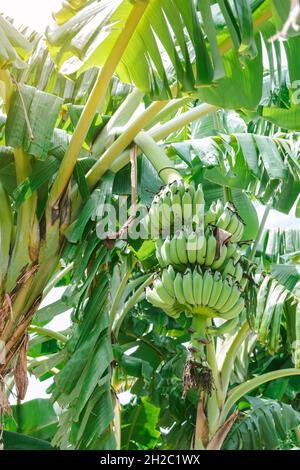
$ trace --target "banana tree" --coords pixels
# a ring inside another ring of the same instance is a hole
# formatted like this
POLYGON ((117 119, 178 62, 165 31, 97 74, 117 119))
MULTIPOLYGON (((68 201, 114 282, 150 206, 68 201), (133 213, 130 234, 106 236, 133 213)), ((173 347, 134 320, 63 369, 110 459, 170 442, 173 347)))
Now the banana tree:
MULTIPOLYGON (((274 102, 263 86, 262 40, 267 46, 270 64, 274 53, 280 58, 281 48, 268 46, 268 40, 286 19, 276 2, 234 2, 234 7, 225 2, 140 1, 90 1, 74 2, 70 0, 55 16, 56 25, 48 29, 44 38, 24 31, 22 36, 1 16, 0 30, 3 41, 0 76, 3 101, 1 120, 1 232, 1 340, 6 353, 1 365, 1 410, 8 408, 4 383, 14 377, 19 401, 25 397, 27 382, 26 355, 32 348, 27 331, 55 344, 48 357, 29 366, 42 378, 48 374, 55 376, 52 397, 64 409, 54 444, 67 448, 109 448, 122 446, 120 408, 116 392, 122 389, 124 376, 141 373, 148 380, 154 376, 143 358, 131 362, 126 357, 127 343, 146 341, 144 330, 122 344, 123 328, 135 305, 144 295, 143 290, 151 281, 155 263, 154 244, 119 240, 123 226, 119 220, 117 242, 103 241, 97 235, 97 208, 107 201, 116 204, 122 195, 133 193, 136 186, 140 202, 148 204, 162 185, 183 178, 187 181, 202 182, 207 206, 224 194, 224 202, 233 201, 246 224, 245 239, 255 239, 250 257, 254 257, 262 229, 258 227, 251 201, 254 197, 266 204, 275 191, 274 206, 286 213, 297 200, 299 189, 299 157, 293 141, 283 136, 265 137, 262 123, 254 136, 249 133, 226 136, 220 122, 221 108, 238 109, 249 132, 259 123, 269 122, 284 129, 297 129, 297 107, 292 101, 292 90, 288 91, 289 103, 274 102), (63 334, 46 329, 46 320, 70 306, 73 310, 74 329, 63 334), (69 284, 62 302, 46 314, 39 306, 42 299, 58 283, 69 284), (192 140, 190 122, 200 123, 208 118, 214 122, 216 137, 198 140, 195 129, 192 140), (121 250, 129 261, 115 285, 121 250)), ((288 369, 253 378, 229 391, 231 369, 239 347, 251 334, 251 326, 245 318, 231 342, 225 362, 218 365, 216 340, 212 340, 203 349, 213 375, 211 395, 199 394, 194 444, 196 448, 220 448, 237 415, 229 413, 240 398, 267 380, 300 373, 297 369, 288 369)), ((286 51, 290 80, 296 80, 293 49, 298 36, 287 39, 286 51)), ((276 73, 281 88, 285 79, 270 65, 269 76, 272 87, 276 73)), ((145 399, 141 405, 145 409, 154 405, 145 399)), ((124 439, 131 446, 133 433, 124 439)), ((185 342, 187 325, 182 318, 185 342)), ((158 431, 151 433, 154 444, 158 431)))

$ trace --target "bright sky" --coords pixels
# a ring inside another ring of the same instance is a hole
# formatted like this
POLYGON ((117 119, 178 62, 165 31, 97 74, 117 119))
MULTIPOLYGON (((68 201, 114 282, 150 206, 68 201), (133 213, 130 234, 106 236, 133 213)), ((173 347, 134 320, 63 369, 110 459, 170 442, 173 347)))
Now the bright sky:
POLYGON ((0 0, 0 12, 13 18, 16 22, 16 24, 23 24, 29 26, 40 33, 44 32, 45 28, 52 20, 51 13, 59 8, 63 0, 0 0))

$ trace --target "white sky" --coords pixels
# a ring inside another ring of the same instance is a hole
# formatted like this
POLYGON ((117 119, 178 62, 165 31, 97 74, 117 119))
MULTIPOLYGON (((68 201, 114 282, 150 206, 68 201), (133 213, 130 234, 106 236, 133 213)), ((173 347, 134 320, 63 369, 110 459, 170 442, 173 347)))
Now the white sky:
POLYGON ((63 0, 0 0, 0 12, 15 19, 17 25, 22 24, 29 26, 40 33, 44 32, 45 28, 52 20, 51 13, 59 8, 63 0))

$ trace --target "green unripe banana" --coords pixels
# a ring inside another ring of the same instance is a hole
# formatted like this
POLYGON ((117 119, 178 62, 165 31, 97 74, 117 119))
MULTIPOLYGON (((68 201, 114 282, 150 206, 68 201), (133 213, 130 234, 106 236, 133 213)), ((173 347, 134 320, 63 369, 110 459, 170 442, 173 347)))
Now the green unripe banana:
POLYGON ((186 265, 188 264, 187 249, 186 243, 186 239, 185 235, 183 231, 181 231, 176 235, 175 240, 176 238, 176 245, 177 255, 179 260, 181 264, 186 265))
POLYGON ((227 252, 226 259, 233 258, 238 250, 238 245, 230 242, 227 246, 227 252))
POLYGON ((183 287, 182 275, 178 273, 177 274, 175 278, 174 285, 174 287, 175 295, 178 302, 183 305, 186 303, 184 294, 183 287))
POLYGON ((192 274, 190 270, 188 270, 183 276, 183 290, 186 301, 188 303, 192 305, 195 305, 195 300, 193 294, 193 278, 192 274))
POLYGON ((227 312, 223 314, 221 314, 221 318, 225 319, 226 320, 230 320, 238 316, 243 310, 245 306, 245 302, 243 298, 241 296, 236 303, 232 308, 232 309, 227 312))
POLYGON ((223 272, 223 277, 226 277, 228 275, 234 276, 235 272, 235 266, 234 266, 232 258, 226 262, 223 272))
POLYGON ((232 308, 236 303, 240 297, 241 296, 241 292, 237 284, 235 283, 232 288, 231 293, 228 300, 227 301, 222 307, 220 310, 222 314, 226 314, 228 311, 232 309, 232 308))
POLYGON ((161 204, 162 222, 162 234, 165 236, 170 235, 171 225, 173 221, 173 213, 171 207, 171 195, 170 191, 166 191, 168 192, 165 192, 162 198, 161 204))
POLYGON ((150 289, 149 286, 146 290, 146 298, 148 302, 155 306, 163 309, 166 305, 164 301, 158 296, 156 289, 150 289))
POLYGON ((231 219, 226 229, 226 231, 227 231, 232 234, 235 233, 239 225, 239 220, 237 215, 233 213, 231 217, 231 219))
POLYGON ((161 250, 164 242, 165 241, 160 238, 158 238, 155 243, 156 245, 156 257, 158 261, 160 266, 162 267, 166 267, 167 266, 163 259, 161 255, 161 250))
POLYGON ((209 300, 208 305, 208 306, 213 308, 217 302, 221 293, 223 286, 223 280, 220 272, 216 271, 213 278, 213 286, 209 300))
POLYGON ((175 298, 174 284, 175 276, 175 272, 172 266, 171 265, 167 268, 169 269, 164 269, 162 272, 162 282, 164 287, 170 296, 173 297, 174 300, 175 298))
POLYGON ((220 251, 220 255, 219 259, 216 260, 212 263, 211 268, 215 270, 219 269, 222 266, 226 259, 227 253, 227 247, 226 245, 222 245, 220 251))
POLYGON ((205 266, 211 266, 215 258, 217 246, 217 241, 214 235, 213 234, 212 230, 210 230, 209 233, 207 240, 206 254, 205 261, 205 266))
POLYGON ((182 228, 183 220, 182 204, 180 192, 176 191, 175 193, 172 193, 171 198, 171 202, 172 218, 174 225, 174 231, 180 230, 182 228))
POLYGON ((170 258, 173 265, 180 265, 181 263, 178 256, 177 249, 177 245, 176 238, 173 237, 170 241, 170 258))
POLYGON ((173 305, 174 303, 174 297, 170 295, 169 295, 162 282, 160 279, 156 279, 154 283, 154 288, 155 288, 158 295, 165 303, 167 305, 173 305))
POLYGON ((199 265, 203 265, 205 261, 206 257, 207 245, 207 240, 205 236, 204 235, 201 239, 201 243, 202 242, 200 249, 198 246, 197 249, 197 264, 199 265))
POLYGON ((171 261, 170 250, 170 239, 168 238, 166 238, 163 243, 161 249, 161 256, 166 266, 167 266, 173 263, 171 261))
POLYGON ((188 187, 182 197, 182 202, 183 220, 184 226, 191 226, 192 222, 193 214, 193 202, 191 194, 188 187))
POLYGON ((230 222, 231 218, 231 211, 227 208, 225 206, 224 210, 218 219, 216 223, 216 226, 221 229, 226 230, 226 229, 230 222))
POLYGON ((203 282, 202 299, 202 304, 203 306, 207 306, 210 298, 214 282, 213 276, 211 270, 209 269, 205 271, 203 278, 203 282))
POLYGON ((224 205, 222 201, 223 200, 217 199, 217 201, 215 203, 214 209, 216 214, 216 218, 218 219, 224 211, 224 205))
POLYGON ((243 222, 239 220, 239 224, 237 229, 233 235, 232 234, 231 241, 232 243, 240 241, 243 235, 244 230, 244 226, 243 222))
POLYGON ((222 290, 218 300, 215 305, 214 308, 215 309, 219 311, 220 311, 223 306, 227 301, 231 293, 233 282, 232 277, 228 276, 225 279, 224 278, 222 290))
POLYGON ((193 274, 193 296, 197 305, 201 305, 202 303, 202 298, 203 282, 203 278, 202 274, 199 273, 198 269, 194 269, 193 274))
POLYGON ((195 264, 197 260, 197 244, 198 240, 197 233, 193 231, 188 235, 187 239, 186 246, 188 260, 191 265, 195 264))
POLYGON ((240 263, 237 263, 236 266, 234 275, 235 279, 239 282, 241 281, 243 275, 243 271, 242 267, 240 263))

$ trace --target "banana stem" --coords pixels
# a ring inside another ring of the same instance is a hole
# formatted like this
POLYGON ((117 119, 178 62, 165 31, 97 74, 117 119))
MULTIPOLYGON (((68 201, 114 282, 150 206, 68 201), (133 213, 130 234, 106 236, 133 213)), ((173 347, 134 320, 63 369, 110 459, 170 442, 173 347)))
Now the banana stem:
POLYGON ((221 375, 221 381, 223 393, 223 403, 224 403, 228 388, 232 371, 233 366, 236 356, 240 350, 242 344, 246 337, 249 335, 250 329, 248 322, 249 321, 245 321, 245 322, 236 335, 228 351, 227 352, 226 357, 222 366, 221 375))
MULTIPOLYGON (((166 137, 171 133, 179 130, 186 125, 208 114, 212 111, 212 106, 210 105, 203 104, 178 116, 159 127, 151 130, 147 132, 154 141, 159 141, 166 137)), ((128 149, 118 156, 112 163, 110 167, 111 171, 116 173, 127 164, 129 163, 130 157, 130 153, 128 149)), ((164 113, 165 109, 167 109, 168 105, 161 111, 161 115, 165 114, 164 113)), ((135 137, 139 139, 139 134, 135 137)), ((148 129, 149 125, 144 128, 148 129)), ((181 100, 175 100, 178 102, 181 100)), ((178 103, 174 103, 173 107, 174 105, 178 103)), ((191 97, 188 98, 191 100, 191 97)))
POLYGON ((193 350, 193 354, 196 360, 200 362, 206 361, 205 344, 202 340, 206 341, 206 332, 207 320, 204 315, 193 315, 193 319, 192 322, 191 327, 194 331, 191 335, 191 343, 193 350))
POLYGON ((108 57, 99 74, 96 82, 86 104, 73 134, 69 145, 63 159, 58 173, 50 194, 48 202, 50 207, 54 206, 63 194, 68 184, 74 169, 79 153, 97 109, 98 104, 104 99, 111 79, 116 68, 119 63, 124 52, 134 32, 148 5, 148 2, 139 1, 134 3, 131 12, 112 49, 108 57))
POLYGON ((190 123, 218 109, 218 107, 212 105, 206 104, 202 104, 198 106, 191 109, 172 119, 166 123, 153 130, 149 131, 149 135, 156 141, 160 141, 172 133, 177 131, 185 126, 190 123))
POLYGON ((212 372, 213 382, 213 388, 210 396, 207 397, 207 419, 208 423, 209 437, 211 438, 217 430, 218 426, 221 409, 223 403, 222 398, 222 392, 219 372, 216 359, 214 339, 212 337, 210 342, 207 346, 207 361, 210 367, 212 372))
POLYGON ((167 184, 173 181, 181 178, 180 174, 177 171, 171 161, 150 135, 144 132, 140 132, 134 139, 136 144, 138 145, 152 164, 165 184, 167 184))

